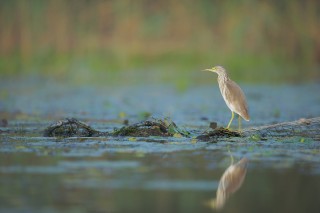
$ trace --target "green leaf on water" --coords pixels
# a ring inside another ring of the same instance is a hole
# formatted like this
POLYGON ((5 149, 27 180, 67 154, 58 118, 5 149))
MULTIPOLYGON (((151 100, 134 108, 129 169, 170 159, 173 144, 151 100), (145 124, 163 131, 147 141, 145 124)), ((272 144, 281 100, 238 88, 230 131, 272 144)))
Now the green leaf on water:
POLYGON ((192 138, 191 143, 194 144, 198 142, 199 141, 195 138, 192 138))
POLYGON ((127 116, 125 112, 119 112, 118 117, 121 119, 125 118, 127 116))
POLYGON ((26 149, 28 147, 24 146, 15 146, 15 149, 20 150, 26 149))
POLYGON ((250 136, 250 140, 255 142, 260 141, 261 141, 261 136, 257 134, 250 136))
POLYGON ((134 137, 130 137, 129 139, 128 137, 128 140, 134 142, 138 140, 134 137))
POLYGON ((175 133, 173 136, 173 137, 180 138, 183 136, 179 133, 175 133))
POLYGON ((177 133, 181 135, 181 137, 184 136, 188 137, 189 135, 190 137, 190 132, 187 131, 187 130, 180 128, 173 122, 168 118, 165 118, 163 122, 167 126, 168 132, 169 133, 173 135, 177 134, 177 133))

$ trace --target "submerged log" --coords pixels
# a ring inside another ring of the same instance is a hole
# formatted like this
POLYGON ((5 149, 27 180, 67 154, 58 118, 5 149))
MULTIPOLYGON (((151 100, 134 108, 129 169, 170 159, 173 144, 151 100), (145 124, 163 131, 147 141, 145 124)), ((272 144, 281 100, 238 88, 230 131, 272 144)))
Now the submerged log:
POLYGON ((246 129, 244 129, 243 134, 243 136, 247 136, 258 135, 262 137, 289 137, 296 136, 301 137, 312 138, 316 140, 320 140, 320 117, 315 117, 317 118, 313 118, 307 119, 303 118, 296 121, 279 123, 277 124, 268 125, 246 129))

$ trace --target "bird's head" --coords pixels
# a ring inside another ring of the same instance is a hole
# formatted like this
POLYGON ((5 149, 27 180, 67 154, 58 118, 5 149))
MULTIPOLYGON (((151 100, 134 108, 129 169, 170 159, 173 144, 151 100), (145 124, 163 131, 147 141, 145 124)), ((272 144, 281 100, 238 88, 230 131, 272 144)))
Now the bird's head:
POLYGON ((202 70, 204 71, 208 71, 217 73, 219 75, 225 75, 226 74, 226 70, 221 66, 215 66, 215 67, 208 69, 202 70))

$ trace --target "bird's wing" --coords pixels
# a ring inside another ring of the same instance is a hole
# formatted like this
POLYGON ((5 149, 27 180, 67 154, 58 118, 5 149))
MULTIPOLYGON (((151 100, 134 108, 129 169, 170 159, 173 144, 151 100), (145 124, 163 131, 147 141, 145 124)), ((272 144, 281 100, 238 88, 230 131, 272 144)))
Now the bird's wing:
POLYGON ((243 157, 240 161, 235 164, 230 165, 225 171, 221 178, 220 177, 219 185, 217 191, 216 200, 215 204, 217 209, 221 209, 224 205, 228 198, 240 188, 245 178, 247 169, 248 159, 243 157))
POLYGON ((226 102, 229 107, 230 108, 235 112, 245 119, 245 120, 249 120, 250 118, 248 113, 248 109, 246 99, 244 94, 241 88, 233 81, 229 79, 225 83, 224 93, 225 99, 226 102))

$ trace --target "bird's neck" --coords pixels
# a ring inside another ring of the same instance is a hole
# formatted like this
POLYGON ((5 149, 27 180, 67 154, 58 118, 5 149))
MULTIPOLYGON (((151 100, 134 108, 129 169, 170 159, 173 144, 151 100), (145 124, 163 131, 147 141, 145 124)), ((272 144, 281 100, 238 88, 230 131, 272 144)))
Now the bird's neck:
POLYGON ((229 78, 227 74, 226 73, 222 73, 218 75, 218 81, 220 82, 224 82, 228 80, 229 80, 229 78))

